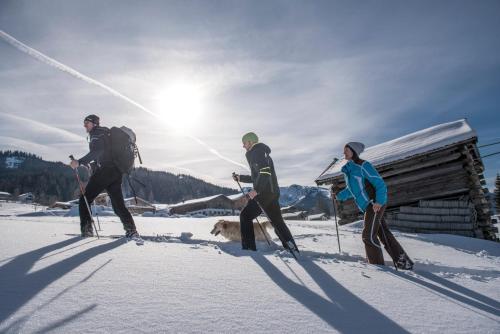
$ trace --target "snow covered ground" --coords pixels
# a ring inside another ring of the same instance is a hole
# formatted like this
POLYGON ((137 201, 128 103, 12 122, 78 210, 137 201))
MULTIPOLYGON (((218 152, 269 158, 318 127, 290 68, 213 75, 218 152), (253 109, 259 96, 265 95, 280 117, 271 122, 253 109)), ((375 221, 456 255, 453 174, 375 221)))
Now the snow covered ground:
MULTIPOLYGON (((41 216, 35 217, 17 215, 33 211, 33 206, 4 203, 0 206, 0 333, 76 332, 113 333, 169 332, 230 333, 238 332, 257 333, 319 333, 326 332, 361 333, 500 333, 500 244, 456 236, 395 233, 416 263, 414 272, 395 272, 386 254, 387 267, 383 268, 365 264, 360 223, 339 228, 343 254, 338 254, 334 222, 289 222, 303 255, 298 262, 281 251, 260 243, 258 252, 241 251, 239 245, 209 234, 216 218, 155 218, 137 217, 137 226, 147 241, 143 247, 120 239, 82 239, 73 235, 79 231, 78 217, 41 216)), ((101 217, 102 235, 122 234, 121 225, 116 217, 101 217)))

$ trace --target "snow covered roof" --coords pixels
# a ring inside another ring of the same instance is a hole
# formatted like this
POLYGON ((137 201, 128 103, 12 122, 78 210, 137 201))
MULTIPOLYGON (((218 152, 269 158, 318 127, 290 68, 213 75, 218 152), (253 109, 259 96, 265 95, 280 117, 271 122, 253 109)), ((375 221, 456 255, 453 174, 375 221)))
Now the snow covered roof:
POLYGON ((242 193, 238 193, 238 194, 229 195, 225 196, 234 201, 235 200, 239 199, 244 196, 242 193))
POLYGON ((326 213, 318 213, 320 214, 316 214, 310 215, 307 217, 311 220, 312 220, 324 217, 326 216, 326 213))
POLYGON ((219 197, 221 196, 226 197, 226 196, 222 194, 217 194, 219 195, 215 195, 201 198, 189 200, 171 205, 170 204, 170 208, 181 206, 188 204, 200 203, 201 202, 206 202, 219 197))
POLYGON ((3 196, 11 196, 11 194, 7 192, 4 192, 0 191, 0 195, 3 196))
MULTIPOLYGON (((441 124, 406 135, 377 145, 366 148, 360 157, 365 160, 370 161, 373 165, 378 166, 407 158, 424 153, 432 151, 460 142, 476 137, 476 133, 470 126, 465 119, 455 121, 441 124)), ((315 181, 319 181, 331 178, 339 175, 342 167, 346 163, 346 159, 341 159, 336 163, 326 172, 315 181)))

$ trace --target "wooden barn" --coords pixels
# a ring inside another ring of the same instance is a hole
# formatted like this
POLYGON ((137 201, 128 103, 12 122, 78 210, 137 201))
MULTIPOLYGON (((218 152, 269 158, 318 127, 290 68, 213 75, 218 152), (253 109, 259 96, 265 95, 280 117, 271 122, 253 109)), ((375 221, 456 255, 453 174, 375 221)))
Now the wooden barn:
POLYGON ((212 196, 196 199, 190 200, 169 206, 170 214, 185 214, 197 212, 210 214, 210 209, 214 209, 214 214, 221 215, 223 211, 229 213, 234 214, 234 205, 232 200, 223 194, 212 196))
MULTIPOLYGON (((496 236, 497 228, 493 226, 491 219, 492 213, 486 197, 486 182, 483 174, 484 168, 477 146, 477 135, 464 118, 457 121, 441 124, 386 142, 366 148, 360 157, 372 163, 384 179, 388 188, 388 206, 386 219, 390 226, 404 231, 426 233, 446 233, 463 235, 493 240, 498 240, 496 236)), ((315 181, 319 185, 332 185, 344 188, 345 184, 341 169, 346 161, 341 159, 315 181)), ((353 200, 337 204, 341 225, 360 219, 361 216, 353 200)))

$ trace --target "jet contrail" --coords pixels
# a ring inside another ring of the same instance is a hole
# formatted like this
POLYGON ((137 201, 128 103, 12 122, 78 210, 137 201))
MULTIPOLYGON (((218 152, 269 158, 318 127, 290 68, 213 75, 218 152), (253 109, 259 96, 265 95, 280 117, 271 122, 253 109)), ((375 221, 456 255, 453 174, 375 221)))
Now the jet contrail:
POLYGON ((18 121, 24 123, 29 123, 35 127, 45 129, 60 135, 71 141, 77 141, 86 140, 85 136, 80 136, 63 129, 53 126, 27 118, 11 114, 5 113, 0 108, 0 118, 9 118, 12 120, 18 121))
MULTIPOLYGON (((85 75, 74 69, 30 47, 16 39, 2 30, 0 30, 0 37, 8 43, 20 51, 42 62, 59 70, 67 73, 90 84, 97 86, 107 91, 113 95, 131 104, 161 121, 168 124, 161 116, 145 107, 139 103, 126 96, 112 88, 90 77, 85 75)), ((229 158, 221 154, 214 148, 195 136, 189 135, 184 135, 193 140, 207 149, 212 154, 223 160, 248 170, 248 167, 229 158)))

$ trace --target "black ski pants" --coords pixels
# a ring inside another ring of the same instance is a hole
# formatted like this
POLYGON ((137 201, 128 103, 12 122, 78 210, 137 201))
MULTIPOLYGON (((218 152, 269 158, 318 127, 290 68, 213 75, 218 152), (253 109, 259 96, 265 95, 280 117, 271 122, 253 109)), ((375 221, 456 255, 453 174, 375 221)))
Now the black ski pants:
MULTIPOLYGON (((253 225, 253 220, 263 212, 254 198, 253 200, 249 200, 245 208, 241 211, 240 218, 242 248, 245 249, 256 250, 256 246, 253 225)), ((288 246, 286 242, 290 241, 294 242, 293 237, 289 229, 285 223, 281 214, 281 210, 279 204, 278 199, 272 199, 261 204, 270 220, 270 222, 283 245, 287 250, 288 246)))
MULTIPOLYGON (((97 168, 93 175, 90 178, 85 190, 85 196, 87 199, 89 205, 91 205, 95 198, 104 190, 106 190, 110 198, 113 209, 115 213, 120 219, 126 232, 136 232, 136 227, 133 218, 125 205, 121 187, 122 181, 122 173, 114 166, 110 165, 97 168)), ((91 222, 91 218, 83 196, 81 196, 79 202, 80 224, 82 233, 89 230, 92 230, 91 222)))

